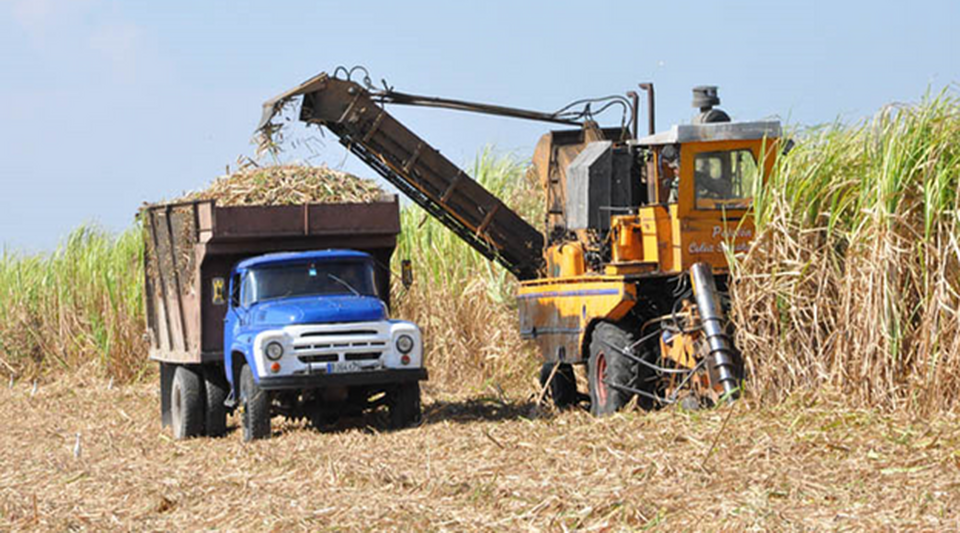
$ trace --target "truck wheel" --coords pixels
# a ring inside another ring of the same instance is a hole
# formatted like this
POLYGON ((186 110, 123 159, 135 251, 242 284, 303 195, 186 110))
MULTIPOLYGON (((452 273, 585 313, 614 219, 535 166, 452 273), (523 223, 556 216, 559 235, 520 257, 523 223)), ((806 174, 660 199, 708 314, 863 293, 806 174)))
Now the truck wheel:
POLYGON ((171 390, 171 422, 174 438, 180 440, 203 435, 204 427, 204 405, 203 382, 199 374, 191 368, 184 365, 176 365, 171 390))
MULTIPOLYGON (((570 364, 560 364, 560 368, 557 371, 552 381, 549 385, 551 395, 555 406, 559 409, 564 409, 576 404, 578 398, 576 384, 576 380, 573 368, 570 364)), ((541 387, 545 385, 547 380, 550 376, 556 363, 544 363, 541 368, 540 375, 540 381, 541 387)))
POLYGON ((251 370, 248 365, 243 365, 240 375, 240 392, 242 411, 242 420, 243 438, 245 442, 269 437, 271 432, 270 407, 270 397, 268 392, 261 389, 255 382, 251 370))
POLYGON ((226 434, 226 426, 227 410, 224 404, 228 393, 226 380, 221 366, 215 365, 205 365, 204 370, 205 408, 205 426, 206 434, 211 437, 220 437, 226 434))
POLYGON ((410 426, 419 422, 421 418, 421 403, 419 382, 415 381, 407 383, 402 383, 388 393, 388 406, 391 428, 396 429, 404 428, 410 426))
POLYGON ((605 322, 598 325, 593 332, 590 344, 590 355, 588 363, 588 377, 591 406, 591 413, 597 416, 604 416, 614 413, 626 404, 632 398, 631 394, 613 387, 610 383, 634 387, 637 375, 637 364, 618 351, 629 346, 635 341, 633 334, 615 324, 605 322))

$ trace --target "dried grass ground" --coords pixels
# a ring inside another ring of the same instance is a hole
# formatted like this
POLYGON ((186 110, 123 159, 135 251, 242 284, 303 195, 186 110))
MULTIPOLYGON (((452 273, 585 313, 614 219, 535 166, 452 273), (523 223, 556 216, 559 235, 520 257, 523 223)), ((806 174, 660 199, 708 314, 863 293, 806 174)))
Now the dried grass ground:
POLYGON ((172 441, 159 425, 156 390, 152 384, 108 388, 107 383, 70 378, 38 388, 35 396, 26 382, 0 390, 0 415, 7 425, 0 434, 0 529, 147 530, 219 529, 236 530, 624 530, 653 526, 666 530, 815 529, 960 529, 960 425, 956 416, 919 420, 797 399, 769 409, 738 407, 694 414, 671 410, 655 413, 630 412, 604 420, 577 411, 529 418, 530 403, 477 396, 449 397, 431 390, 426 395, 426 420, 420 428, 382 433, 365 425, 371 417, 320 433, 299 425, 277 424, 273 439, 244 446, 235 432, 220 440, 172 441), (81 433, 81 457, 73 457, 77 432, 81 433))

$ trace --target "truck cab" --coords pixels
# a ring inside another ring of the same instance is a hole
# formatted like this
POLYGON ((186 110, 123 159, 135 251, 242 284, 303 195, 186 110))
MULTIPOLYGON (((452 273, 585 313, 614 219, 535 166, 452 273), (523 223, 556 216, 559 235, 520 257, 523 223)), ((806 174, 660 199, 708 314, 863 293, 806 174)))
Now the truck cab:
POLYGON ((428 377, 422 361, 423 347, 420 329, 412 322, 390 319, 384 297, 378 293, 373 256, 352 249, 264 254, 240 262, 231 271, 223 340, 226 377, 229 384, 228 404, 241 408, 244 440, 263 438, 270 435, 270 417, 278 414, 293 418, 306 418, 318 424, 332 421, 342 414, 356 413, 386 403, 393 427, 413 424, 420 418, 420 381, 428 377))

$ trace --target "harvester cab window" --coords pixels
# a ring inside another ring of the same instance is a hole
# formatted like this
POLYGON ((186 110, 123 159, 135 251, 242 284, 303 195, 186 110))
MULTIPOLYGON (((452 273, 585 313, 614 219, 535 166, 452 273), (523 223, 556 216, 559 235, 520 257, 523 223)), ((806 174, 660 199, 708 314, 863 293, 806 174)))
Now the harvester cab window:
POLYGON ((759 174, 756 160, 751 150, 735 150, 699 153, 695 157, 695 179, 696 209, 745 209, 750 207, 753 189, 759 174))
POLYGON ((668 145, 660 149, 658 160, 660 161, 659 176, 658 199, 658 203, 662 204, 671 203, 677 203, 679 190, 680 176, 680 151, 678 146, 668 145))

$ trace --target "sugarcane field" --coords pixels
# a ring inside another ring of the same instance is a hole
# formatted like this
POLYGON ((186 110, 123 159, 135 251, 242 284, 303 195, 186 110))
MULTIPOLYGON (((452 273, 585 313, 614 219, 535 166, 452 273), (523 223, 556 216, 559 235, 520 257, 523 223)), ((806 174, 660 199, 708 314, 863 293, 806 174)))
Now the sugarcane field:
POLYGON ((484 9, 438 2, 350 4, 295 2, 286 10, 255 1, 238 10, 212 4, 13 0, 0 4, 6 70, 0 220, 0 531, 960 531, 960 56, 954 28, 960 4, 931 0, 910 7, 881 1, 866 12, 854 4, 612 4, 602 11, 577 2, 492 3, 484 9))

